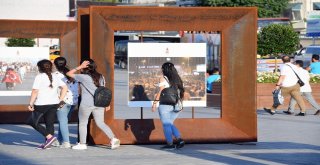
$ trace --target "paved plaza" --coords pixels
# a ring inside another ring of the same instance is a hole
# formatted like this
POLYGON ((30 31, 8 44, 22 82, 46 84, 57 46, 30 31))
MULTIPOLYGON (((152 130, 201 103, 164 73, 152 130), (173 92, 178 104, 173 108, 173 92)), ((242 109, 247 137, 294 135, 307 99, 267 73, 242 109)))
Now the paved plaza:
MULTIPOLYGON (((107 149, 103 146, 89 146, 87 150, 83 151, 77 151, 70 149, 66 149, 54 148, 46 150, 38 150, 34 148, 44 140, 40 134, 27 125, 18 125, 4 124, 0 125, 0 165, 49 165, 53 164, 66 165, 72 164, 78 165, 123 164, 137 165, 146 164, 185 164, 195 164, 199 165, 206 164, 210 165, 215 164, 304 164, 309 165, 316 164, 320 164, 320 116, 312 116, 313 110, 308 111, 308 115, 304 117, 288 116, 279 111, 278 114, 272 116, 258 109, 258 142, 233 144, 188 144, 183 148, 179 150, 169 151, 160 150, 161 145, 123 145, 119 148, 115 150, 111 150, 107 149)), ((77 141, 77 124, 70 124, 72 144, 77 141)))
MULTIPOLYGON (((178 164, 189 165, 235 164, 304 164, 309 165, 316 164, 320 164, 320 116, 311 115, 316 111, 312 110, 307 110, 307 116, 301 117, 285 115, 281 110, 272 116, 262 110, 257 110, 258 132, 258 142, 231 144, 188 144, 180 150, 168 151, 159 150, 162 145, 123 145, 118 149, 114 150, 110 150, 103 146, 89 146, 87 151, 77 151, 70 149, 53 148, 49 150, 38 150, 34 148, 44 141, 43 137, 30 126, 24 125, 0 124, 0 165, 89 165, 121 164, 138 165, 153 165, 178 164)), ((128 108, 126 99, 127 95, 127 75, 126 71, 120 70, 115 70, 115 98, 114 102, 116 119, 139 119, 141 116, 140 108, 128 108)), ((220 118, 220 107, 210 108, 195 108, 194 118, 220 118)), ((77 141, 77 123, 70 124, 71 138, 71 143, 75 144, 77 141)), ((143 117, 147 119, 154 118, 159 118, 158 113, 152 113, 150 108, 143 108, 143 117)), ((179 118, 192 118, 192 108, 186 108, 179 116, 179 118)))

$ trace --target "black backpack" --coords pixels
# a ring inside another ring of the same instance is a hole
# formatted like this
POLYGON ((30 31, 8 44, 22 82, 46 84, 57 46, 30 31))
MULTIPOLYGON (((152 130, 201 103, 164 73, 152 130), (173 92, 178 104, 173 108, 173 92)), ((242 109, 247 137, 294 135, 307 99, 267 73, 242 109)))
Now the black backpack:
MULTIPOLYGON (((94 102, 94 106, 99 107, 108 107, 110 104, 112 97, 112 91, 106 87, 102 86, 97 87, 97 88, 94 93, 93 95, 84 85, 84 84, 81 83, 89 93, 93 96, 94 102)), ((104 78, 103 79, 104 81, 104 78)))
POLYGON ((109 106, 112 98, 112 91, 109 89, 103 86, 99 86, 95 91, 94 96, 93 94, 94 100, 94 106, 99 107, 105 107, 109 106))

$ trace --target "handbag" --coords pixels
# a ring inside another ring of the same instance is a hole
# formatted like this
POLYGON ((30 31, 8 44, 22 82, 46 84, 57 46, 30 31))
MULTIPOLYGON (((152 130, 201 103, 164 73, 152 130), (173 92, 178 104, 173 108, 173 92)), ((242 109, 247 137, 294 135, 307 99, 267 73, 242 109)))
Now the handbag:
POLYGON ((181 112, 179 111, 183 110, 183 102, 180 98, 179 96, 178 102, 174 105, 173 113, 174 112, 181 112))
POLYGON ((300 87, 304 86, 304 82, 302 81, 298 75, 293 69, 290 65, 288 65, 293 71, 297 77, 298 78, 298 82, 297 82, 300 86, 300 87))
POLYGON ((175 105, 178 101, 178 93, 176 88, 172 86, 171 86, 167 88, 165 88, 163 89, 160 94, 160 98, 159 100, 160 104, 169 105, 175 105))
POLYGON ((272 92, 273 96, 273 107, 278 107, 278 106, 283 104, 284 102, 284 97, 282 96, 281 89, 277 89, 279 90, 275 90, 272 92))

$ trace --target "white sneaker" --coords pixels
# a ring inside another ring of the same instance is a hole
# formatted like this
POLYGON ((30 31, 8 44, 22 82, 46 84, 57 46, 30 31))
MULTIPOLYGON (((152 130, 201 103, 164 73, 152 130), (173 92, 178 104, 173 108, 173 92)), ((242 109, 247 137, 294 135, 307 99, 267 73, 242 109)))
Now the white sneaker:
POLYGON ((78 143, 78 144, 72 147, 72 149, 79 150, 83 150, 87 149, 87 145, 86 144, 82 144, 78 143))
POLYGON ((60 145, 59 141, 57 140, 55 141, 51 144, 51 145, 55 147, 59 147, 60 145))
POLYGON ((111 139, 111 143, 110 141, 111 145, 110 147, 111 149, 115 149, 119 147, 120 147, 120 140, 116 138, 111 139))
POLYGON ((71 146, 69 142, 63 142, 60 146, 60 148, 71 148, 71 146))

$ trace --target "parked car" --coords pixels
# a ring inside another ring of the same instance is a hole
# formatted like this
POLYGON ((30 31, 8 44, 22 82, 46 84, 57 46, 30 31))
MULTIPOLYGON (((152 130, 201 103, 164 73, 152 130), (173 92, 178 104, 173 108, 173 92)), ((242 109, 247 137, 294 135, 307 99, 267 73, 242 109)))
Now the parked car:
POLYGON ((317 54, 320 55, 320 45, 312 45, 308 46, 304 48, 300 49, 300 51, 299 52, 295 54, 294 59, 294 61, 298 60, 302 60, 304 62, 304 66, 303 67, 305 68, 309 66, 311 62, 311 59, 313 54, 317 54))

